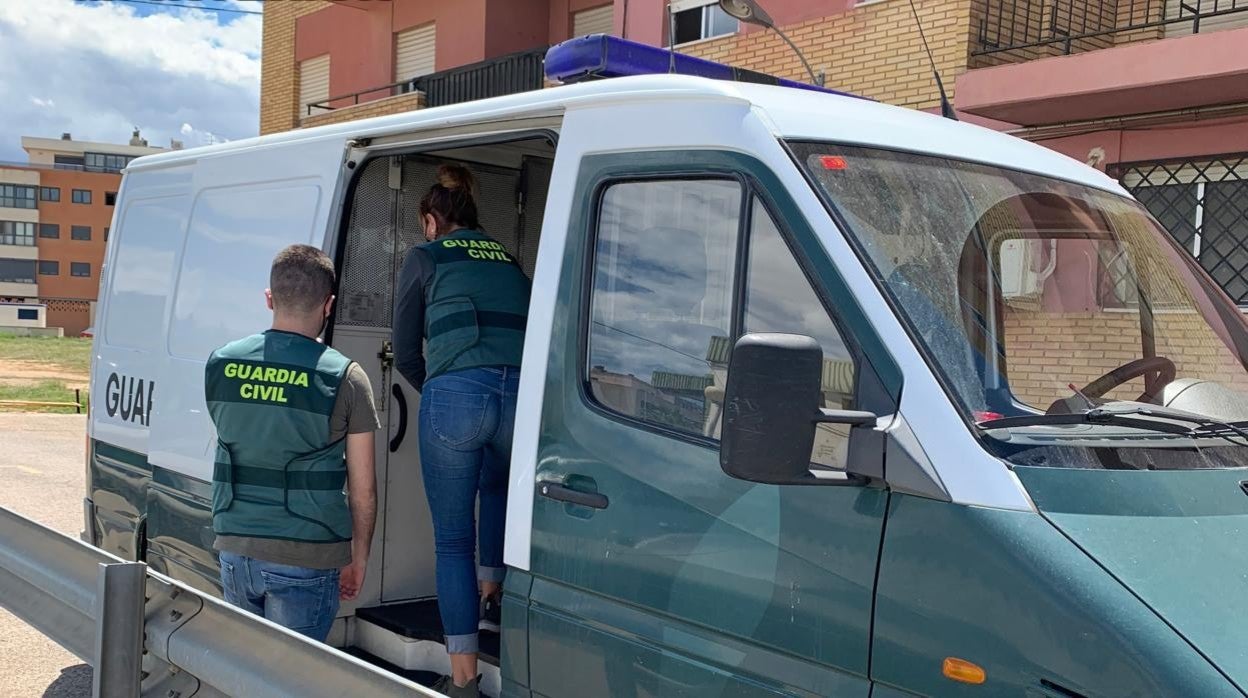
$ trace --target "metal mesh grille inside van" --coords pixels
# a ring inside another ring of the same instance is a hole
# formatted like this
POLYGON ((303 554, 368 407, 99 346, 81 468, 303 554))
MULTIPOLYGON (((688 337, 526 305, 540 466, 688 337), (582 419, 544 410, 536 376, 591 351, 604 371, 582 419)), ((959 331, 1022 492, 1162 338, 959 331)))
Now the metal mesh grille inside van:
POLYGON ((390 158, 377 158, 366 165, 354 192, 342 266, 336 324, 345 326, 390 327, 393 301, 393 274, 385 272, 393 267, 394 249, 394 193, 387 185, 390 158))
MULTIPOLYGON (((519 256, 519 217, 516 204, 520 175, 518 171, 471 164, 467 165, 478 180, 478 209, 481 225, 485 232, 502 244, 514 255, 519 256)), ((399 222, 400 252, 397 263, 401 265, 410 247, 423 241, 423 232, 419 214, 419 202, 436 180, 436 168, 443 160, 421 157, 404 160, 399 222)))
POLYGON ((531 279, 534 274, 538 246, 553 167, 553 161, 545 158, 529 157, 524 160, 522 177, 526 193, 523 220, 523 227, 520 242, 519 260, 524 271, 531 279))
MULTIPOLYGON (((336 323, 343 326, 390 328, 392 324, 395 285, 409 249, 424 241, 419 202, 436 180, 436 171, 441 159, 418 156, 403 157, 399 192, 389 189, 390 158, 377 158, 366 165, 354 192, 343 260, 336 323)), ((532 277, 551 170, 549 159, 527 159, 523 171, 469 164, 479 183, 478 202, 480 221, 485 231, 505 246, 519 261, 526 274, 532 277), (516 205, 522 177, 527 177, 527 204, 523 222, 516 205)))

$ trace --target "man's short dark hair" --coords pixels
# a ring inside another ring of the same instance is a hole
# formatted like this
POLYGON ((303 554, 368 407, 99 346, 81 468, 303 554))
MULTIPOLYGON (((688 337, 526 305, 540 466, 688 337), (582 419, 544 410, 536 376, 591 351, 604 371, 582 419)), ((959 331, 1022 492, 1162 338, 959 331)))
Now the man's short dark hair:
POLYGON ((309 245, 295 244, 287 247, 278 253, 272 264, 270 286, 274 308, 283 312, 312 313, 334 292, 335 274, 332 260, 321 250, 309 245))

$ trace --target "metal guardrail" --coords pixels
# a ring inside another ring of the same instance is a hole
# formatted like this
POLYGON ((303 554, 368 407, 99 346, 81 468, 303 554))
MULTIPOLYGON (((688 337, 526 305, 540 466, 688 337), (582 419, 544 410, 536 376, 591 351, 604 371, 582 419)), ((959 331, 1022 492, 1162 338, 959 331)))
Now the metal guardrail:
POLYGON ((112 698, 136 696, 166 698, 366 696, 440 696, 435 692, 241 610, 150 570, 142 563, 128 562, 47 528, 9 510, 0 507, 0 604, 95 668, 94 696, 112 698))
POLYGON ((23 408, 46 407, 71 407, 75 408, 77 414, 81 414, 84 406, 81 397, 81 389, 74 389, 74 396, 75 398, 73 402, 61 401, 40 401, 18 400, 0 400, 0 408, 10 407, 23 408))

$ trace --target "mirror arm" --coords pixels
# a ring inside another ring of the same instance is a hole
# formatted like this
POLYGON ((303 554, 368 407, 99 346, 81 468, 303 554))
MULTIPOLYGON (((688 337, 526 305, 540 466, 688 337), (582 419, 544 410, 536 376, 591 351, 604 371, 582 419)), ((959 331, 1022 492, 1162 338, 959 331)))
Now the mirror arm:
POLYGON ((878 420, 878 416, 871 412, 851 410, 834 410, 822 408, 813 420, 817 423, 841 424, 853 426, 875 426, 878 420))
POLYGON ((811 480, 803 484, 822 486, 845 487, 864 487, 869 486, 872 482, 872 478, 856 473, 840 470, 835 471, 830 471, 836 476, 832 477, 821 477, 811 472, 811 480))

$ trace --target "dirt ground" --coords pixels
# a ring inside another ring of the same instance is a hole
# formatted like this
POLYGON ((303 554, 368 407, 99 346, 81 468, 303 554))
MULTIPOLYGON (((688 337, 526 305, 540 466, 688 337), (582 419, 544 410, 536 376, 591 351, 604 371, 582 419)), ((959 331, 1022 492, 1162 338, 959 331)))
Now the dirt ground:
POLYGON ((43 381, 52 380, 62 381, 67 389, 72 390, 76 388, 86 390, 90 377, 86 374, 40 362, 19 360, 5 360, 0 366, 0 383, 14 385, 36 384, 43 381))

